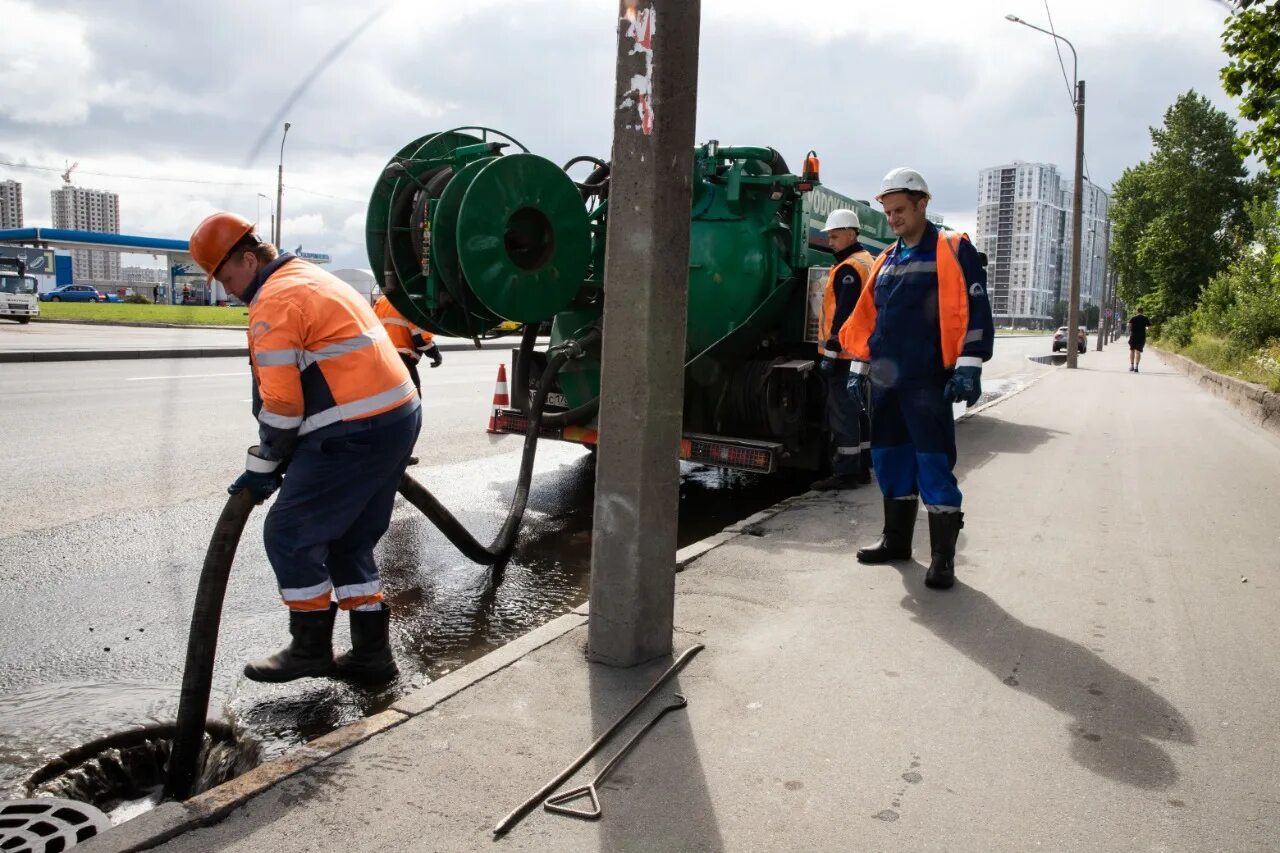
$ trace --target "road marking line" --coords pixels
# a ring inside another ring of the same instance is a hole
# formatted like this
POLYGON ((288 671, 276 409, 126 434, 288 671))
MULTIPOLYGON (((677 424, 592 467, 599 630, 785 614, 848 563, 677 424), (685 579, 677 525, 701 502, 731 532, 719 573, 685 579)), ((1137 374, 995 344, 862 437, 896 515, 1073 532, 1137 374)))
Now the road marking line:
POLYGON ((125 381, 137 381, 160 380, 179 379, 202 378, 225 377, 237 376, 238 377, 246 377, 250 375, 248 371, 239 371, 241 372, 227 373, 192 374, 150 376, 125 378, 125 381))

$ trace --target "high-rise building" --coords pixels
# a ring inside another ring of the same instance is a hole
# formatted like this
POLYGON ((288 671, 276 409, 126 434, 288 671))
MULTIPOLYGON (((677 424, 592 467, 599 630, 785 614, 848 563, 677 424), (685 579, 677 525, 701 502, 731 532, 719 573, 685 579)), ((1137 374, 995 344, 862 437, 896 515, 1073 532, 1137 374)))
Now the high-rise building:
MULTIPOLYGON (((1070 269, 1072 185, 1052 164, 1016 162, 979 171, 978 210, 974 244, 988 256, 988 284, 996 324, 1018 326, 1047 327, 1053 323, 1055 304, 1068 298, 1070 269)), ((1106 262, 1108 196, 1098 187, 1086 181, 1083 196, 1081 306, 1101 304, 1106 262)))
POLYGON ((24 221, 22 190, 22 184, 12 180, 0 181, 0 228, 18 228, 23 227, 24 221))
MULTIPOLYGON (((104 233, 120 233, 119 197, 116 193, 68 186, 51 191, 53 227, 104 233)), ((100 250, 72 250, 73 274, 75 278, 92 282, 115 281, 120 279, 120 256, 116 252, 100 250)))

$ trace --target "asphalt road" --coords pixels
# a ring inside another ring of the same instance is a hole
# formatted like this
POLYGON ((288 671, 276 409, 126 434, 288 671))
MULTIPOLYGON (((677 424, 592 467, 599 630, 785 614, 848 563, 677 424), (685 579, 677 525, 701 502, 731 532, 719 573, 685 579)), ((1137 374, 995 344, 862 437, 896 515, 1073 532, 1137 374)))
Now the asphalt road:
MULTIPOLYGON (((128 725, 173 717, 194 590, 212 524, 225 500, 225 487, 240 472, 245 447, 255 441, 247 366, 243 358, 0 364, 0 433, 10 437, 13 452, 0 455, 0 480, 6 484, 5 524, 0 540, 0 792, 10 788, 51 754, 128 725)), ((514 559, 496 589, 488 570, 467 563, 421 516, 401 502, 378 556, 397 616, 395 639, 404 677, 386 691, 364 692, 336 683, 266 686, 243 681, 238 670, 245 659, 274 649, 284 637, 283 615, 261 544, 262 511, 254 514, 243 538, 228 593, 211 711, 236 717, 276 751, 377 710, 414 685, 438 676, 569 609, 583 599, 589 558, 593 467, 582 448, 550 441, 540 446, 527 523, 514 559)), ((497 365, 509 354, 506 348, 447 353, 443 368, 423 370, 425 418, 416 473, 482 541, 496 533, 511 497, 521 438, 485 434, 497 365)), ((795 481, 775 485, 714 470, 688 470, 682 484, 681 539, 690 542, 798 490, 795 481)), ((985 374, 987 388, 1010 389, 1045 368, 1025 360, 1048 349, 1046 338, 1005 338, 985 374)))

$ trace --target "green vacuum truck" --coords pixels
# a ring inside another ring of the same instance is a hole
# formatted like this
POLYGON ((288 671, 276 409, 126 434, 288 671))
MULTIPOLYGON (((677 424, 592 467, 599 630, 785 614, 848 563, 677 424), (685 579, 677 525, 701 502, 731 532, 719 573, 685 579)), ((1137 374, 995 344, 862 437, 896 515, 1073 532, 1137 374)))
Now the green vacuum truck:
MULTIPOLYGON (((436 334, 481 340, 499 337, 505 323, 523 324, 520 348, 513 351, 511 405, 497 410, 492 424, 497 432, 525 433, 531 394, 550 352, 584 337, 602 321, 610 163, 591 156, 576 157, 561 165, 532 153, 511 136, 489 128, 467 127, 422 136, 402 148, 387 164, 374 188, 367 217, 367 251, 388 299, 409 319, 436 334), (538 349, 539 334, 550 334, 549 347, 538 349)), ((861 241, 876 254, 894 238, 881 212, 820 185, 817 157, 811 151, 797 174, 772 147, 721 146, 714 139, 694 149, 682 459, 765 474, 787 468, 821 471, 830 461, 824 385, 814 366, 818 317, 831 258, 821 227, 831 209, 855 209, 862 223, 861 241)), ((597 342, 566 362, 555 377, 539 430, 542 437, 595 445, 600 381, 600 350, 597 342)))

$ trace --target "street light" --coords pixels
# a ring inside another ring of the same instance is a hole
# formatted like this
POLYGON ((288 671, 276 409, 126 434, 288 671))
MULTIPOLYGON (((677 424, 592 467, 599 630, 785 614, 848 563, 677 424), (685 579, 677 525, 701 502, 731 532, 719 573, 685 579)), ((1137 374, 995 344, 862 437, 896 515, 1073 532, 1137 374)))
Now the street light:
MULTIPOLYGON (((275 209, 273 200, 265 194, 259 192, 257 195, 259 199, 268 201, 270 216, 270 233, 274 239, 275 233, 275 209)), ((258 204, 258 214, 257 218, 260 223, 260 201, 258 204)))
MULTIPOLYGON (((1078 57, 1075 49, 1069 40, 1053 32, 1029 23, 1014 15, 1008 13, 1005 20, 1023 25, 1061 41, 1069 47, 1073 56, 1073 78, 1075 86, 1076 140, 1072 216, 1072 261, 1067 324, 1069 341, 1079 323, 1081 222, 1082 214, 1084 120, 1085 110, 1085 81, 1078 79, 1078 57)), ((1077 368, 1077 351, 1075 347, 1067 346, 1067 368, 1072 369, 1077 368)))
POLYGON ((284 122, 279 158, 277 196, 275 210, 274 243, 278 249, 281 244, 282 206, 283 172, 283 153, 285 142, 291 123, 284 122))

